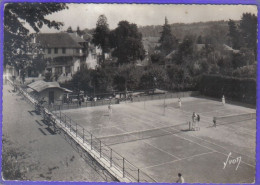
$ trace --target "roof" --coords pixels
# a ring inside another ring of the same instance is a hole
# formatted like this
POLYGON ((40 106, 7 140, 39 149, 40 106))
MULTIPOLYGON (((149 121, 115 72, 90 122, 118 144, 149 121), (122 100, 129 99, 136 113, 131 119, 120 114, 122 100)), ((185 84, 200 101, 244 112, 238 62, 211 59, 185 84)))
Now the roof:
POLYGON ((77 35, 77 33, 68 33, 71 37, 72 39, 78 43, 86 42, 84 39, 77 35))
POLYGON ((235 53, 238 53, 239 51, 240 50, 236 50, 225 44, 223 44, 223 49, 227 51, 231 51, 235 53))
POLYGON ((62 90, 67 92, 71 92, 70 90, 63 88, 61 88, 58 82, 46 82, 42 80, 37 81, 33 82, 28 85, 27 86, 35 91, 40 92, 46 89, 51 88, 58 88, 62 90))
POLYGON ((167 59, 171 59, 173 55, 175 55, 177 51, 175 50, 174 50, 168 54, 165 58, 167 59))
POLYGON ((202 47, 205 47, 205 44, 196 44, 197 49, 200 51, 204 48, 202 47))
POLYGON ((42 46, 52 48, 58 47, 61 48, 82 48, 82 46, 70 36, 71 35, 65 32, 60 32, 62 33, 42 33, 38 34, 36 38, 36 42, 39 42, 42 46))
POLYGON ((87 33, 86 32, 83 36, 83 40, 84 39, 87 41, 91 41, 93 37, 91 34, 87 33))

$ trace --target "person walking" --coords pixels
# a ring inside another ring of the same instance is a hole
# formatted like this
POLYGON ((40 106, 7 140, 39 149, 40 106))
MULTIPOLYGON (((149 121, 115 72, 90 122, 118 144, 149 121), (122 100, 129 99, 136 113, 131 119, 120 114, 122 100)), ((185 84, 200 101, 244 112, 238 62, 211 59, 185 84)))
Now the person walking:
POLYGON ((178 181, 177 179, 176 183, 185 183, 185 181, 181 173, 178 173, 178 181))

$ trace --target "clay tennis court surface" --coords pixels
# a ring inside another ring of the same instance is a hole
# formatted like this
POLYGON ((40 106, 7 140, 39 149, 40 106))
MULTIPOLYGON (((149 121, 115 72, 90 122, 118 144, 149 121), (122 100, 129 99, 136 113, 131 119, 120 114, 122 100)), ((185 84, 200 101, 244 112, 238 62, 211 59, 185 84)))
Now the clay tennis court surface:
POLYGON ((182 173, 186 182, 194 183, 198 182, 203 183, 253 183, 255 178, 256 120, 236 121, 228 124, 218 125, 215 129, 212 125, 213 116, 224 116, 251 113, 255 113, 255 109, 245 108, 245 107, 228 104, 224 106, 218 101, 202 98, 189 97, 182 99, 182 105, 181 110, 178 106, 178 99, 173 99, 159 100, 131 103, 122 103, 112 106, 112 114, 109 115, 108 106, 89 107, 62 111, 67 115, 84 128, 92 133, 104 143, 123 156, 129 161, 146 173, 158 182, 176 182, 178 172, 182 173), (201 118, 199 131, 189 131, 187 122, 191 121, 192 113, 197 112, 201 118), (145 136, 143 139, 137 138, 138 132, 142 132, 145 136), (132 133, 134 136, 130 137, 132 133))

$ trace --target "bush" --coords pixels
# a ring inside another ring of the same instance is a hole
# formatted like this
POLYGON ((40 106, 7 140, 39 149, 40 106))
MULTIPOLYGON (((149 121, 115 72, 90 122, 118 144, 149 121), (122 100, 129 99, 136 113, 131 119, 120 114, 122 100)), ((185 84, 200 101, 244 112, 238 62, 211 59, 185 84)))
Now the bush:
POLYGON ((199 83, 199 91, 204 95, 213 97, 217 98, 221 98, 224 95, 229 99, 246 103, 254 104, 255 106, 256 102, 256 80, 251 78, 241 78, 231 77, 216 75, 203 75, 199 83))

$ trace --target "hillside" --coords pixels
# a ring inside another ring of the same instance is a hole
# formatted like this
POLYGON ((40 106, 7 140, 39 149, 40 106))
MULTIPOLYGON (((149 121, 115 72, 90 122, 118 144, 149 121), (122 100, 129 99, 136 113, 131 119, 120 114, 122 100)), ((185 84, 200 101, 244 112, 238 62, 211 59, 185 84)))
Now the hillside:
MULTIPOLYGON (((180 40, 182 40, 185 35, 190 35, 190 34, 194 35, 199 36, 199 35, 204 36, 208 35, 213 30, 219 29, 226 33, 228 32, 228 21, 214 21, 210 22, 204 22, 192 23, 188 24, 180 23, 171 24, 172 33, 180 40)), ((162 30, 162 25, 155 25, 157 26, 151 25, 153 26, 141 26, 139 27, 139 31, 142 33, 143 37, 160 37, 160 33, 162 30)))

